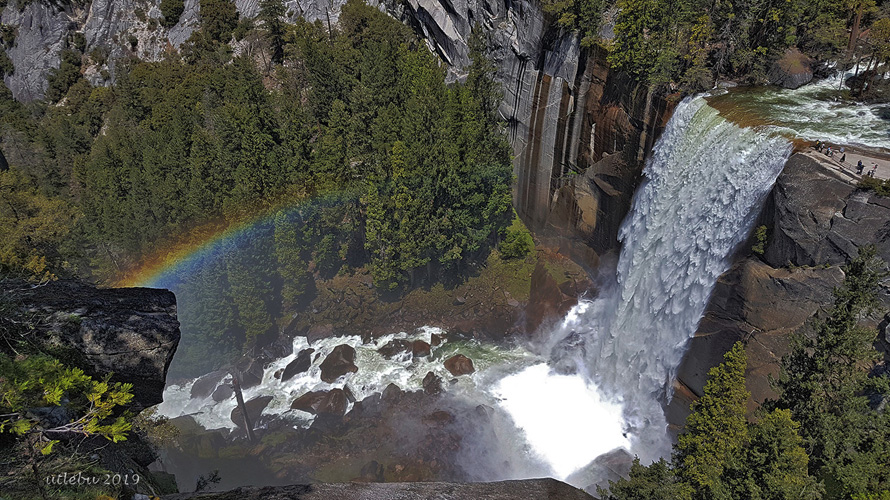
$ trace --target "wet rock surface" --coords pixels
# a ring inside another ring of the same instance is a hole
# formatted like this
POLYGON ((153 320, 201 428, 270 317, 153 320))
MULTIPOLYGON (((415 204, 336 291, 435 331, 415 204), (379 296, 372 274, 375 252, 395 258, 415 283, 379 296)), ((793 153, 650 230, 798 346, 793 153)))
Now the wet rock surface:
MULTIPOLYGON (((176 468, 179 484, 189 484, 208 470, 219 469, 224 481, 219 488, 231 488, 246 484, 286 484, 309 481, 343 482, 352 480, 397 482, 414 481, 470 481, 483 479, 488 472, 479 465, 487 463, 476 450, 484 440, 496 441, 484 415, 474 406, 443 394, 429 395, 421 391, 406 392, 391 384, 380 394, 374 394, 354 403, 349 412, 321 413, 325 400, 340 400, 340 408, 345 408, 346 390, 319 391, 301 399, 319 412, 308 428, 297 426, 285 418, 264 415, 257 420, 255 442, 247 442, 242 430, 228 431, 203 430, 190 416, 170 420, 180 431, 167 465, 176 468), (379 464, 369 471, 370 462, 379 464)), ((501 459, 492 458, 488 466, 503 467, 501 459)))
MULTIPOLYGON (((550 326, 552 322, 560 320, 578 301, 578 295, 568 295, 562 291, 556 281, 547 271, 543 263, 539 262, 536 267, 532 276, 529 303, 526 309, 526 332, 537 332, 550 326)), ((570 293, 576 291, 571 289, 570 293)))
POLYGON ((341 376, 347 373, 354 373, 358 371, 358 367, 354 364, 356 352, 354 348, 348 345, 343 344, 335 347, 331 353, 323 360, 320 366, 322 381, 331 383, 341 376))
POLYGON ((285 367, 280 378, 282 382, 286 381, 298 374, 306 372, 310 368, 312 361, 312 354, 316 351, 310 347, 309 349, 305 349, 299 352, 296 358, 285 367))
POLYGON ((298 398, 291 404, 291 408, 314 414, 345 415, 349 402, 346 393, 341 389, 333 389, 329 391, 314 391, 306 393, 298 398))
POLYGON ((748 390, 752 392, 751 407, 774 395, 767 381, 767 375, 777 376, 779 359, 788 351, 789 336, 802 327, 822 308, 830 305, 833 300, 832 290, 843 281, 843 273, 838 267, 820 268, 775 269, 755 257, 739 262, 719 279, 708 307, 678 373, 679 381, 701 397, 708 370, 722 362, 723 356, 738 340, 748 341, 748 390))
POLYGON ((445 367, 452 375, 457 376, 469 374, 473 373, 475 370, 472 360, 461 354, 457 354, 445 360, 444 365, 445 367))
MULTIPOLYGON (((245 407, 251 423, 257 422, 261 415, 263 410, 267 407, 272 400, 272 396, 260 396, 245 402, 245 407)), ((244 426, 243 414, 240 407, 236 406, 232 411, 230 417, 233 422, 240 427, 244 426)))

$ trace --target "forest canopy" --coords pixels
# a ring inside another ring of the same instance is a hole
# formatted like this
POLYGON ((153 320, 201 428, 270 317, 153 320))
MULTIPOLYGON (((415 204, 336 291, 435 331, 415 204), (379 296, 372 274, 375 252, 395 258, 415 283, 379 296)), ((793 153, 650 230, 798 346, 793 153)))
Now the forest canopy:
MULTIPOLYGON (((500 98, 481 34, 472 40, 472 63, 465 83, 445 84, 445 68, 409 28, 376 9, 354 0, 344 6, 336 28, 300 20, 294 25, 271 22, 283 15, 276 2, 264 2, 260 27, 251 29, 272 48, 270 65, 245 55, 234 56, 227 42, 239 24, 233 3, 224 0, 202 1, 202 26, 176 55, 159 62, 124 61, 113 87, 92 87, 78 72, 83 46, 72 38, 66 52, 72 71, 65 65, 51 76, 52 103, 24 105, 13 100, 4 86, 0 101, 3 148, 11 167, 0 174, 0 189, 10 194, 0 206, 2 241, 0 267, 4 272, 44 278, 73 275, 112 282, 147 256, 164 250, 177 236, 203 224, 233 225, 284 206, 303 204, 306 210, 275 215, 243 249, 234 257, 210 263, 191 279, 194 288, 218 290, 214 304, 183 300, 182 320, 207 334, 203 345, 234 353, 255 337, 274 330, 283 311, 299 305, 315 276, 323 278, 367 266, 379 291, 392 292, 425 283, 457 279, 475 262, 482 262, 507 232, 514 216, 511 204, 512 167, 509 148, 494 110, 500 98)), ((205 369, 197 352, 195 370, 205 369)), ((514 253, 523 255, 530 249, 524 244, 514 253)))

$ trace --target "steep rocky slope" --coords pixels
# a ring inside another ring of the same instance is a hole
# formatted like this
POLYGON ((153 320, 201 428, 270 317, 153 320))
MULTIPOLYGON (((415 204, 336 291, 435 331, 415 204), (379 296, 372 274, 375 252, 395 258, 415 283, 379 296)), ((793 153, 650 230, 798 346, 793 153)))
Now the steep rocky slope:
MULTIPOLYGON (((753 393, 751 405, 773 395, 766 375, 777 375, 779 358, 788 351, 790 335, 804 327, 818 313, 830 307, 833 302, 832 290, 844 281, 841 266, 857 255, 864 245, 876 245, 879 257, 890 263, 890 199, 857 188, 820 163, 820 158, 799 152, 790 158, 774 187, 761 216, 761 223, 768 228, 768 240, 762 259, 752 255, 743 258, 721 277, 678 374, 679 381, 697 394, 701 394, 708 370, 722 361, 723 354, 738 340, 749 341, 748 389, 753 393)), ((890 291, 886 287, 880 292, 881 310, 863 319, 864 325, 879 328, 879 344, 890 345, 889 315, 885 315, 890 308, 890 291)), ((743 254, 749 254, 750 247, 742 250, 743 254)))

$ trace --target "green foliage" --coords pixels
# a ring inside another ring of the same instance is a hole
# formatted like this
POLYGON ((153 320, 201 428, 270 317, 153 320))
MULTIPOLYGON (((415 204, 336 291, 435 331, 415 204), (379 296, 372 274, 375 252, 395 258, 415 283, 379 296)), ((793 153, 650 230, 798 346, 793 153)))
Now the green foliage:
POLYGON ((170 28, 177 24, 184 10, 184 0, 162 0, 160 4, 160 8, 162 16, 161 24, 165 27, 170 28))
POLYGON ((691 499, 692 492, 688 485, 681 482, 669 462, 662 459, 647 466, 641 465, 639 458, 635 458, 630 470, 629 478, 610 483, 610 487, 607 491, 598 487, 598 495, 605 500, 687 500, 691 499))
POLYGON ((822 487, 808 472, 808 458, 799 431, 801 425, 792 420, 789 410, 776 410, 763 416, 757 422, 749 423, 745 415, 749 394, 745 387, 746 354, 742 343, 738 343, 724 356, 724 362, 710 371, 703 397, 692 406, 693 412, 687 419, 685 432, 680 435, 671 463, 661 460, 645 467, 635 460, 629 478, 610 483, 610 491, 600 491, 606 500, 667 499, 759 499, 784 500, 821 498, 822 487))
MULTIPOLYGON (((195 374, 233 356, 256 338, 279 329, 314 292, 314 281, 368 265, 379 288, 392 291, 443 280, 459 280, 474 262, 484 261, 511 221, 511 156, 496 111, 501 98, 492 63, 484 58, 486 39, 478 34, 471 37, 472 64, 465 84, 445 84, 445 69, 407 27, 375 9, 354 0, 344 5, 337 28, 300 21, 293 27, 284 26, 281 2, 265 2, 261 25, 272 47, 281 42, 281 64, 269 73, 248 56, 232 58, 228 44, 239 18, 228 0, 208 0, 201 3, 202 24, 183 49, 183 58, 122 66, 112 87, 94 89, 82 77, 53 94, 62 103, 31 114, 15 103, 0 99, 2 135, 16 138, 3 148, 40 196, 62 207, 82 214, 39 251, 50 268, 71 258, 95 277, 113 279, 134 262, 177 243, 177 235, 241 225, 264 213, 270 216, 249 242, 238 240, 227 258, 211 259, 177 284, 184 335, 177 356, 195 374), (280 210, 302 200, 321 200, 298 211, 280 210)), ((32 250, 26 229, 14 225, 9 247, 25 257, 32 250)), ((527 233, 509 237, 519 251, 529 242, 527 233)), ((4 220, 16 219, 1 207, 4 220)), ((16 197, 25 184, 16 181, 16 197)))
POLYGON ((282 0, 262 0, 260 3, 260 12, 259 16, 263 21, 263 26, 266 38, 270 46, 271 55, 271 59, 274 64, 281 64, 284 56, 284 47, 285 25, 283 20, 286 10, 282 0))
MULTIPOLYGON (((756 83, 763 83, 772 64, 780 58, 789 47, 797 47, 807 54, 821 60, 837 59, 849 40, 847 21, 867 2, 849 2, 845 0, 787 0, 780 2, 769 0, 751 0, 706 2, 702 0, 616 0, 619 11, 609 59, 612 64, 630 73, 640 81, 656 86, 669 84, 693 91, 709 89, 717 77, 728 76, 756 83)), ((567 0, 544 4, 562 12, 570 4, 567 0)), ((875 22, 874 26, 882 33, 883 22, 875 22)))
POLYGON ((534 248, 534 240, 528 230, 518 217, 514 217, 512 224, 507 228, 505 237, 499 246, 499 250, 502 257, 506 259, 511 259, 522 258, 529 254, 534 248))
POLYGON ((757 227, 754 234, 755 242, 752 247, 752 251, 754 254, 762 256, 764 254, 767 242, 767 227, 764 225, 760 225, 762 226, 757 227))
POLYGON ((15 361, 4 354, 0 354, 0 390, 3 395, 0 401, 0 432, 9 432, 21 437, 31 434, 37 434, 43 437, 40 452, 44 455, 51 453, 53 446, 58 443, 57 437, 75 434, 86 435, 100 435, 114 442, 124 440, 132 425, 122 416, 112 417, 117 408, 127 404, 132 398, 132 384, 109 383, 108 378, 99 382, 93 380, 79 369, 66 367, 58 360, 42 355, 21 356, 15 361), (36 409, 60 407, 70 416, 68 422, 61 425, 47 424, 36 409))
POLYGON ((0 273, 7 275, 16 275, 31 279, 44 280, 53 278, 67 266, 60 250, 61 245, 68 237, 78 217, 77 210, 63 200, 46 196, 40 192, 27 177, 14 166, 6 171, 0 171, 0 273))
POLYGON ((13 75, 15 70, 14 65, 4 50, 0 46, 0 77, 13 75))
POLYGON ((750 395, 745 387, 745 371, 747 359, 743 344, 738 343, 725 355, 723 364, 710 370, 703 397, 692 405, 693 413, 687 418, 685 432, 679 436, 675 460, 680 478, 695 490, 694 498, 716 498, 725 495, 726 484, 722 484, 721 477, 725 469, 738 456, 748 440, 748 430, 745 414, 747 401, 750 395))
POLYGON ((872 191, 881 196, 890 197, 890 179, 886 180, 882 180, 867 176, 862 176, 857 185, 859 189, 872 191))
POLYGON ((571 30, 578 30, 581 37, 582 46, 591 46, 597 41, 598 33, 601 22, 601 14, 608 4, 607 0, 543 0, 541 9, 554 21, 557 26, 571 30))
POLYGON ((237 25, 239 16, 235 4, 229 0, 200 0, 201 30, 210 40, 223 43, 228 42, 231 37, 233 32, 237 25))
POLYGON ((812 474, 824 480, 829 498, 842 498, 887 489, 890 481, 890 415, 873 407, 872 397, 890 394, 890 385, 886 376, 869 377, 867 368, 875 362, 877 355, 873 345, 877 332, 857 326, 862 314, 871 310, 877 305, 875 295, 881 281, 886 275, 882 262, 875 258, 875 248, 867 247, 860 250, 859 256, 843 268, 846 276, 842 287, 835 290, 835 303, 827 318, 816 325, 814 333, 795 337, 791 353, 782 358, 782 371, 774 386, 781 397, 770 406, 790 410, 794 419, 801 423, 801 432, 810 460, 809 468, 812 474))
POLYGON ((60 100, 76 82, 82 78, 80 71, 81 67, 81 53, 78 51, 67 49, 62 51, 60 67, 52 70, 48 78, 48 86, 46 92, 47 99, 51 102, 56 102, 60 100))

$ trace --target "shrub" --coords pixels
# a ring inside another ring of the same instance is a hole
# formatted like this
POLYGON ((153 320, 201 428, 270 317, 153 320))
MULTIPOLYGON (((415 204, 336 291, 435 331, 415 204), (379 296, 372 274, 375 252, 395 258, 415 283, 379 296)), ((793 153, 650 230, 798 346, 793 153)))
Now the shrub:
POLYGON ((872 191, 881 196, 890 196, 890 180, 882 180, 866 176, 863 176, 857 185, 860 189, 872 191))
POLYGON ((177 24, 184 10, 184 0, 161 0, 160 8, 163 18, 161 23, 165 28, 170 28, 177 24))
POLYGON ((506 230, 506 234, 504 239, 500 244, 499 249, 502 257, 506 259, 515 259, 524 257, 530 253, 534 247, 534 241, 530 233, 523 223, 516 216, 511 225, 506 230))
POLYGON ((756 254, 761 256, 764 254, 767 241, 767 228, 765 225, 761 225, 756 229, 755 234, 755 242, 752 248, 752 252, 756 254))

